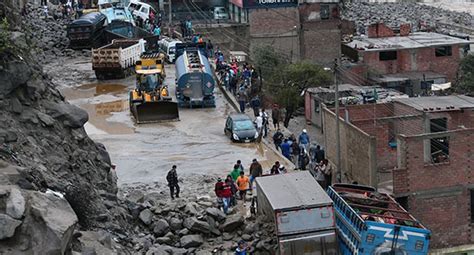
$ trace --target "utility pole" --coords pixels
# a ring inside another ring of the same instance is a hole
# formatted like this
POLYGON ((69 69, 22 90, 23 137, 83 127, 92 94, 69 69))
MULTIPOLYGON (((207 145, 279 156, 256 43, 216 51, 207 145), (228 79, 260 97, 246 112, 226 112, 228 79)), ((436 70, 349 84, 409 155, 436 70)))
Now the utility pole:
POLYGON ((168 0, 168 33, 169 37, 173 37, 172 33, 171 35, 172 18, 172 0, 168 0))
POLYGON ((342 182, 343 177, 343 173, 341 165, 340 140, 340 128, 339 107, 339 94, 338 79, 337 75, 338 73, 337 68, 338 70, 338 59, 335 59, 334 66, 334 73, 335 95, 335 104, 336 126, 336 171, 337 175, 336 177, 338 181, 338 182, 342 182))

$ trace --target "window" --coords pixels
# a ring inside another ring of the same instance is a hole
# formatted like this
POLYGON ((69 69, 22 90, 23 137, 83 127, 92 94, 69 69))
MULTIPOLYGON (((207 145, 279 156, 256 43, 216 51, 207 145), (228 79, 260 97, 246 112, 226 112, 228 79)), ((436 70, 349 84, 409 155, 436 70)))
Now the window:
MULTIPOLYGON (((430 139, 431 159, 432 163, 441 163, 449 161, 449 141, 448 137, 438 137, 430 139)), ((430 132, 432 133, 443 132, 447 131, 447 118, 439 118, 435 119, 430 119, 430 132)))
POLYGON ((409 210, 408 203, 408 196, 402 196, 404 197, 400 197, 396 198, 396 200, 404 209, 408 211, 409 210))
POLYGON ((322 20, 329 19, 330 14, 329 9, 329 5, 321 5, 320 13, 320 17, 322 20))
POLYGON ((452 56, 452 47, 450 46, 442 46, 440 47, 436 47, 435 49, 435 53, 436 57, 448 56, 452 56))
POLYGON ((382 61, 396 60, 397 58, 397 51, 381 51, 379 54, 379 60, 382 61))
POLYGON ((318 100, 314 99, 314 109, 315 113, 319 113, 320 111, 320 102, 318 100))
POLYGON ((471 219, 471 223, 474 223, 474 190, 470 190, 470 207, 471 219))

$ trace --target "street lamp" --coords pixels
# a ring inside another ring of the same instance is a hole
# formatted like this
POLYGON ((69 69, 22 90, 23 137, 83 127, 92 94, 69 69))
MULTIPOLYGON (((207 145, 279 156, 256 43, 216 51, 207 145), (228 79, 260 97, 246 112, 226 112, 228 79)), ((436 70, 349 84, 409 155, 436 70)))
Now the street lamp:
MULTIPOLYGON (((338 60, 339 59, 335 59, 334 63, 333 76, 334 74, 335 96, 335 106, 336 128, 336 163, 335 161, 336 169, 336 178, 338 182, 342 182, 342 177, 343 175, 341 166, 340 139, 340 129, 339 108, 339 89, 337 76, 338 60)), ((325 71, 331 71, 331 68, 325 67, 324 68, 325 71)))

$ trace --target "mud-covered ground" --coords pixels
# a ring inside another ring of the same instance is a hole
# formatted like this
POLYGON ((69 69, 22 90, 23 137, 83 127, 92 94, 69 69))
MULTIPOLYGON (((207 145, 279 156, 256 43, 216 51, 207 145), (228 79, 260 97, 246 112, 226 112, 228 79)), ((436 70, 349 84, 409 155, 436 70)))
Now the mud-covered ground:
MULTIPOLYGON (((225 100, 217 87, 216 89, 217 107, 200 109, 180 109, 180 121, 154 124, 136 125, 130 115, 128 104, 128 91, 134 88, 134 76, 119 80, 100 81, 96 80, 88 57, 60 59, 56 62, 45 66, 45 70, 60 87, 61 91, 70 102, 86 110, 89 114, 89 122, 85 125, 87 133, 95 140, 104 144, 111 156, 113 163, 117 165, 118 184, 145 183, 163 181, 166 173, 174 163, 178 165, 178 175, 190 177, 194 174, 204 174, 220 176, 225 176, 231 171, 234 163, 240 158, 248 170, 252 158, 257 158, 262 164, 265 170, 269 170, 274 161, 280 160, 280 156, 270 150, 262 144, 233 144, 223 133, 226 116, 234 110, 225 100)), ((172 95, 174 90, 175 72, 174 65, 166 65, 166 72, 167 76, 165 82, 170 88, 172 95)))

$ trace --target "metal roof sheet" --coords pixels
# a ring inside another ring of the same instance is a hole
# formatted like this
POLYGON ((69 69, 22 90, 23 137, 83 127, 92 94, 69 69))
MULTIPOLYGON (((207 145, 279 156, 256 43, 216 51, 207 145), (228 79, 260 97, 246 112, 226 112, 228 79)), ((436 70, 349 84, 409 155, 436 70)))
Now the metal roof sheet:
POLYGON ((474 108, 474 98, 469 96, 461 95, 455 95, 453 96, 442 96, 420 97, 406 98, 398 99, 394 99, 395 102, 398 102, 414 108, 420 111, 447 111, 458 110, 468 108, 474 108))
POLYGON ((346 46, 356 49, 360 50, 371 51, 380 51, 404 49, 426 48, 427 47, 463 44, 470 44, 471 42, 467 40, 461 39, 447 35, 437 33, 427 32, 414 32, 407 36, 398 36, 377 38, 361 37, 357 37, 351 42, 346 44, 346 46))
POLYGON ((257 184, 265 194, 274 210, 278 210, 302 207, 307 207, 307 208, 324 205, 332 204, 332 200, 314 178, 308 171, 302 171, 300 172, 296 172, 284 174, 261 177, 256 178, 257 184))

